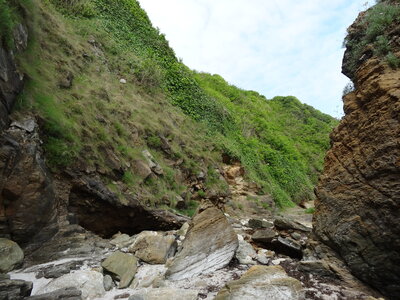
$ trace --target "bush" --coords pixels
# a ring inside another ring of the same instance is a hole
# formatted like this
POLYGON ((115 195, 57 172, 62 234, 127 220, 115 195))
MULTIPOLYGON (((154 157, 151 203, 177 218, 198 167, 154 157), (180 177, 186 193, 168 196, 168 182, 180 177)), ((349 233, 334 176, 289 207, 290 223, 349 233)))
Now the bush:
POLYGON ((12 31, 15 24, 15 21, 13 11, 10 5, 10 2, 6 0, 0 0, 0 46, 3 42, 7 47, 11 48, 13 44, 13 36, 12 31))

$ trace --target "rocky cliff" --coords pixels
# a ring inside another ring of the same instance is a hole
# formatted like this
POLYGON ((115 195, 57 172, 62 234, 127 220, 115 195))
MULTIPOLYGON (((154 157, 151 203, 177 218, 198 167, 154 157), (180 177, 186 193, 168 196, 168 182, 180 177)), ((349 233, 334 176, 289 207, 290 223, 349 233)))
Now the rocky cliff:
POLYGON ((325 157, 325 168, 316 191, 317 197, 314 221, 315 233, 327 244, 338 251, 357 277, 368 283, 393 299, 398 299, 400 294, 400 173, 400 71, 394 63, 399 55, 399 45, 398 33, 400 28, 398 3, 386 1, 361 14, 354 24, 348 29, 347 48, 343 63, 343 72, 353 80, 355 89, 343 97, 345 115, 340 124, 331 135, 331 148, 325 157), (387 12, 396 13, 391 22, 385 25, 384 30, 371 39, 368 35, 375 23, 374 14, 382 19, 387 17, 387 12), (380 52, 380 40, 385 41, 386 54, 380 52))

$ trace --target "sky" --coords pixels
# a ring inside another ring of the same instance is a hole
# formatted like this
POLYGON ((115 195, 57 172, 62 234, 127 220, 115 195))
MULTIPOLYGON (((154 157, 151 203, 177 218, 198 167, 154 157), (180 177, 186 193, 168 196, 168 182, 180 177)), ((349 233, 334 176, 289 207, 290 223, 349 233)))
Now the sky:
POLYGON ((254 90, 270 98, 291 95, 323 112, 339 118, 343 115, 341 99, 343 88, 350 81, 341 72, 341 64, 344 50, 342 46, 347 27, 352 24, 359 12, 371 5, 373 1, 360 0, 204 0, 139 0, 141 5, 147 12, 152 22, 166 37, 177 56, 189 67, 195 70, 221 75, 230 83, 247 90, 254 90))

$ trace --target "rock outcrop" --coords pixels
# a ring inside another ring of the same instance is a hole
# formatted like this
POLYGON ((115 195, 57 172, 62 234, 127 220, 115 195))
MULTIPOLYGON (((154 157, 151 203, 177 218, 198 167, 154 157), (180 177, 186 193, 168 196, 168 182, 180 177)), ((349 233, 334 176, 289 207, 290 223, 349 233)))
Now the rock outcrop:
MULTIPOLYGON (((400 295, 400 228, 399 224, 400 212, 400 70, 390 68, 384 59, 373 57, 363 61, 354 74, 348 72, 356 89, 343 97, 345 115, 340 124, 331 135, 331 147, 325 159, 325 168, 316 191, 317 197, 314 221, 315 232, 321 240, 340 253, 355 275, 393 299, 397 299, 400 295)), ((361 17, 349 30, 354 35, 361 17)), ((346 53, 343 66, 347 66, 347 59, 350 55, 346 53)), ((391 42, 392 46, 399 50, 399 43, 391 42)), ((396 41, 396 36, 390 36, 389 40, 396 41)))
MULTIPOLYGON (((24 75, 19 72, 16 62, 14 52, 6 47, 2 46, 0 42, 0 131, 4 129, 8 126, 9 122, 8 116, 10 113, 16 99, 23 87, 24 75)), ((23 51, 27 47, 28 37, 27 29, 24 25, 20 24, 14 29, 14 35, 15 47, 18 52, 23 51)))
POLYGON ((38 131, 38 127, 35 120, 29 118, 19 122, 13 122, 10 127, 0 136, 0 235, 9 238, 21 244, 26 244, 46 225, 53 219, 55 213, 55 201, 52 177, 46 167, 38 131))

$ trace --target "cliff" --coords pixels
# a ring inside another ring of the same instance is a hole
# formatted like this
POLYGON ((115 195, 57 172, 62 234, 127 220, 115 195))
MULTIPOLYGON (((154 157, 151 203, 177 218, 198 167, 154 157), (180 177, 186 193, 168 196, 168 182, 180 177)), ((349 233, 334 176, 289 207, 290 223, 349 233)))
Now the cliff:
POLYGON ((400 83, 400 71, 398 67, 400 45, 398 35, 400 28, 400 7, 397 1, 385 1, 360 14, 355 23, 348 29, 347 48, 343 62, 343 72, 354 82, 354 90, 343 97, 345 116, 331 135, 331 148, 326 155, 324 171, 316 190, 316 212, 314 218, 314 230, 321 240, 339 252, 356 276, 379 290, 390 298, 398 299, 400 292, 400 227, 398 221, 400 217, 400 83))

